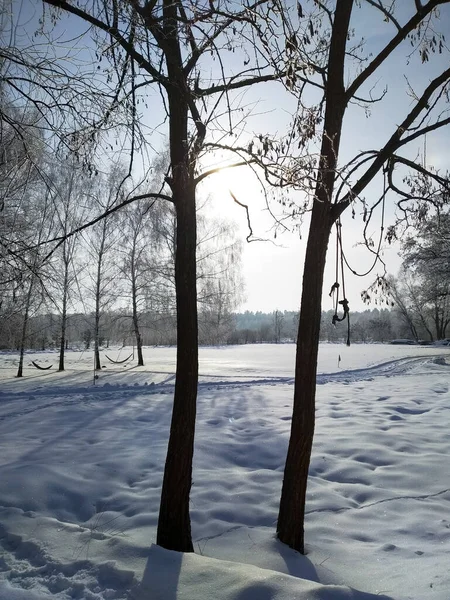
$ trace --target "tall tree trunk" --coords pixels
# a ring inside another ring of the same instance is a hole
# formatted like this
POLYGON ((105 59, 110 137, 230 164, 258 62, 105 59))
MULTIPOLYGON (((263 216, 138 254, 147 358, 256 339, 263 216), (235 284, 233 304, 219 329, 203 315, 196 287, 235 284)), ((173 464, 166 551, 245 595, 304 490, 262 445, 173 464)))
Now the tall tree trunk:
POLYGON ((177 224, 175 270, 177 313, 177 362, 174 401, 169 441, 164 476, 158 525, 157 543, 165 548, 181 551, 193 551, 189 511, 189 501, 192 476, 192 467, 194 444, 198 374, 198 341, 196 279, 196 228, 195 191, 192 185, 183 189, 183 200, 177 203, 177 224))
POLYGON ((131 279, 132 307, 132 317, 133 329, 136 341, 138 360, 138 366, 144 366, 142 347, 142 338, 139 327, 138 302, 137 280, 136 265, 135 263, 136 259, 136 246, 137 236, 135 231, 130 261, 131 279))
POLYGON ((293 412, 289 445, 284 474, 277 529, 278 539, 304 554, 304 519, 307 482, 315 423, 315 397, 323 280, 327 248, 332 225, 342 212, 342 208, 332 204, 343 119, 347 101, 344 86, 344 69, 346 44, 353 0, 340 0, 336 6, 329 51, 328 74, 325 91, 325 115, 317 182, 305 257, 296 358, 293 412))
POLYGON ((442 313, 443 315, 442 306, 438 306, 438 302, 436 300, 434 310, 434 319, 436 334, 436 340, 444 339, 444 334, 445 330, 444 325, 444 319, 440 317, 442 313))
POLYGON ((67 261, 64 266, 65 266, 64 278, 63 285, 63 297, 61 319, 61 332, 60 345, 59 362, 59 366, 58 371, 62 372, 65 368, 64 363, 64 359, 66 344, 67 313, 68 287, 68 273, 69 265, 67 261))
POLYGON ((307 481, 315 424, 315 402, 317 363, 319 340, 323 278, 328 242, 332 224, 328 205, 315 200, 311 221, 304 267, 303 283, 297 343, 295 374, 294 401, 290 440, 284 474, 277 529, 279 539, 300 552, 304 553, 304 522, 307 481))
POLYGON ((96 308, 95 317, 95 323, 94 328, 95 326, 94 339, 94 370, 101 370, 101 364, 99 350, 99 326, 100 316, 98 311, 96 308))
POLYGON ((25 311, 23 320, 22 327, 20 342, 20 347, 19 362, 17 376, 19 378, 23 376, 23 364, 24 360, 25 346, 27 334, 27 330, 29 318, 29 312, 34 281, 32 276, 29 288, 27 294, 26 298, 25 311))
POLYGON ((177 360, 173 412, 163 482, 156 543, 168 549, 186 552, 193 552, 189 509, 189 503, 192 478, 198 375, 198 331, 196 273, 196 218, 194 172, 191 163, 188 146, 188 105, 181 91, 186 88, 181 68, 182 61, 178 43, 173 43, 177 37, 172 28, 176 20, 168 19, 174 10, 174 4, 167 0, 165 11, 167 22, 166 36, 171 44, 172 55, 168 66, 174 87, 167 90, 170 116, 170 152, 172 175, 171 184, 176 213, 175 281, 177 316, 177 360))
MULTIPOLYGON (((102 240, 98 258, 95 297, 95 306, 94 329, 94 370, 101 370, 101 366, 99 350, 100 324, 100 312, 101 290, 102 266, 103 254, 104 236, 102 240)), ((103 230, 103 235, 105 235, 103 230)))
POLYGON ((139 324, 139 320, 137 304, 137 292, 134 272, 133 268, 132 279, 132 316, 133 328, 136 340, 137 351, 138 359, 138 366, 144 366, 143 354, 142 349, 142 337, 140 333, 139 324))

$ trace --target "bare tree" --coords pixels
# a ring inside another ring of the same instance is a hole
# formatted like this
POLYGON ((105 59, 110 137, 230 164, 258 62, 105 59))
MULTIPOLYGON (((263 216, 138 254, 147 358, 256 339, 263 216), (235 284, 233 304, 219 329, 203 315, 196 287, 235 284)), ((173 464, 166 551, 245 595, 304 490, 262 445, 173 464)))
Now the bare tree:
MULTIPOLYGON (((410 158, 407 147, 420 143, 420 137, 450 125, 447 100, 450 72, 448 59, 439 62, 439 53, 449 54, 439 27, 439 9, 443 25, 448 22, 449 2, 443 0, 409 3, 408 10, 395 12, 396 4, 369 1, 357 3, 352 0, 336 2, 306 2, 298 5, 298 21, 285 10, 286 56, 291 72, 285 83, 299 96, 299 113, 295 116, 289 142, 304 150, 285 177, 305 193, 305 202, 291 209, 294 216, 309 208, 311 215, 303 274, 303 285, 297 345, 293 417, 281 497, 277 529, 280 540, 304 553, 304 522, 307 479, 314 432, 317 360, 324 270, 328 244, 332 228, 346 209, 360 206, 366 223, 364 233, 374 255, 378 255, 377 243, 370 244, 367 228, 377 208, 381 209, 390 193, 396 193, 403 223, 425 211, 427 204, 436 206, 448 200, 450 190, 448 178, 410 158), (368 148, 343 163, 340 153, 340 142, 351 105, 358 104, 366 108, 373 102, 387 102, 389 97, 382 89, 377 97, 374 87, 389 60, 400 53, 417 69, 423 64, 430 76, 424 84, 405 82, 405 114, 377 150, 373 148, 373 140, 368 141, 368 148), (364 57, 365 43, 357 39, 360 11, 371 11, 373 18, 385 23, 391 39, 364 57), (383 188, 371 206, 362 195, 370 183, 381 182, 383 188)), ((382 229, 382 235, 392 238, 396 231, 382 229)))
POLYGON ((74 296, 78 296, 78 290, 80 270, 76 255, 80 240, 78 235, 67 237, 68 233, 77 227, 83 220, 86 209, 90 202, 89 193, 92 183, 78 163, 70 158, 52 167, 48 175, 48 179, 51 190, 55 216, 54 234, 58 234, 63 236, 62 244, 53 255, 51 264, 53 272, 50 284, 52 304, 58 311, 60 315, 59 352, 59 371, 64 371, 64 364, 70 305, 74 306, 74 296))
POLYGON ((163 483, 157 538, 158 544, 174 550, 192 551, 189 511, 198 373, 198 341, 196 279, 196 215, 195 206, 196 186, 207 173, 200 173, 198 160, 208 131, 215 119, 225 117, 226 129, 234 131, 232 92, 254 84, 273 80, 276 76, 272 62, 267 61, 256 48, 261 44, 254 35, 259 14, 273 11, 272 2, 258 0, 243 6, 226 0, 216 9, 213 3, 160 0, 145 3, 138 0, 121 0, 114 2, 87 0, 76 4, 63 0, 45 0, 45 4, 55 7, 78 18, 91 27, 97 37, 97 53, 100 63, 103 58, 109 61, 109 71, 96 91, 109 105, 103 115, 85 124, 82 134, 84 139, 112 126, 112 114, 116 108, 122 108, 130 118, 131 155, 143 139, 137 127, 140 114, 139 100, 145 101, 145 91, 152 84, 161 95, 161 107, 168 119, 170 158, 170 170, 165 181, 171 192, 163 196, 172 200, 176 211, 177 227, 175 270, 177 313, 177 367, 172 420, 163 483), (222 55, 240 44, 241 36, 253 43, 252 52, 245 56, 241 69, 237 69, 232 60, 224 60, 222 55), (210 73, 211 55, 216 58, 220 67, 220 76, 204 83, 203 76, 210 73), (109 94, 111 80, 115 82, 115 91, 109 94))
POLYGON ((280 343, 282 336, 283 329, 284 323, 284 316, 282 312, 277 309, 273 312, 273 323, 274 335, 275 343, 280 343))
MULTIPOLYGON (((93 298, 94 308, 94 329, 93 333, 94 349, 94 370, 101 370, 100 345, 103 339, 102 328, 107 311, 116 301, 119 295, 115 282, 118 274, 117 265, 114 256, 119 234, 117 226, 117 213, 111 213, 104 217, 91 227, 85 237, 87 242, 86 247, 89 258, 87 269, 89 282, 87 288, 93 298)), ((106 212, 112 208, 117 198, 117 186, 123 177, 120 167, 113 166, 106 176, 98 179, 91 200, 91 207, 98 213, 106 212)), ((64 241, 68 240, 64 237, 64 241)))
POLYGON ((427 334, 430 340, 445 338, 450 321, 450 218, 447 211, 440 214, 429 215, 417 224, 414 234, 407 237, 402 243, 403 265, 397 280, 390 279, 388 291, 395 303, 403 319, 408 325, 415 339, 418 339, 418 331, 427 334))
POLYGON ((27 262, 26 251, 30 237, 35 237, 35 230, 30 215, 31 199, 35 199, 37 190, 45 193, 45 182, 40 175, 45 153, 45 149, 42 135, 36 125, 36 116, 33 110, 15 106, 4 90, 0 89, 0 263, 1 267, 0 280, 0 296, 8 290, 13 291, 20 282, 24 274, 30 266, 27 262))
POLYGON ((408 302, 408 294, 405 293, 405 289, 402 285, 398 278, 390 277, 388 281, 389 285, 389 291, 398 313, 403 322, 405 323, 413 339, 417 341, 419 340, 418 328, 408 302))
MULTIPOLYGON (((29 321, 32 311, 37 312, 48 296, 48 291, 45 283, 46 277, 43 271, 48 267, 43 259, 45 254, 39 245, 42 240, 51 237, 53 231, 54 209, 51 197, 51 191, 48 187, 46 190, 36 190, 38 197, 28 203, 26 208, 27 216, 33 224, 35 248, 24 255, 27 267, 21 279, 20 289, 22 293, 21 304, 22 320, 19 347, 19 360, 17 377, 23 377, 24 356, 27 344, 29 321)), ((28 188, 28 195, 32 197, 32 191, 28 188)))
POLYGON ((153 222, 156 212, 148 201, 142 200, 131 205, 124 210, 120 220, 121 236, 121 242, 119 248, 119 253, 123 257, 120 268, 125 284, 125 298, 130 299, 132 328, 136 343, 138 366, 144 366, 144 361, 142 349, 143 342, 142 333, 141 316, 150 295, 154 289, 154 279, 155 273, 154 262, 158 249, 154 241, 155 236, 153 222))
POLYGON ((241 257, 242 245, 236 234, 236 229, 233 223, 227 219, 214 217, 211 213, 208 197, 197 210, 198 228, 197 257, 197 276, 199 315, 199 332, 202 343, 211 344, 220 344, 225 342, 233 323, 233 318, 232 314, 242 300, 244 287, 241 276, 241 257))
POLYGON ((448 210, 439 214, 431 215, 419 223, 415 235, 408 237, 403 244, 404 269, 409 272, 415 281, 418 294, 426 308, 427 321, 432 324, 435 333, 436 339, 445 339, 450 322, 450 214, 448 210))

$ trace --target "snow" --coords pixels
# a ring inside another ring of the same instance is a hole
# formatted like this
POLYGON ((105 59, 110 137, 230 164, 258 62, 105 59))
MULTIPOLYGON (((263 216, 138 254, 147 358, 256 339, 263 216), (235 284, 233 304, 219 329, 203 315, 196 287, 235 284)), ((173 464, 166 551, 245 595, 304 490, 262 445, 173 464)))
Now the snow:
MULTIPOLYGON (((450 600, 450 391, 450 348, 385 345, 321 345, 318 369, 317 420, 307 499, 306 557, 279 543, 274 534, 290 425, 295 347, 291 344, 201 348, 198 412, 191 509, 195 555, 167 551, 155 545, 161 483, 171 414, 175 361, 175 348, 145 348, 146 367, 136 368, 131 360, 120 366, 104 361, 105 368, 94 381, 91 352, 67 352, 67 372, 58 374, 56 353, 34 353, 25 358, 25 377, 16 380, 17 355, 0 353, 0 600, 82 599, 87 600, 360 600, 387 598, 398 600, 450 600), (54 365, 48 372, 31 367, 31 359, 44 366, 54 365)), ((132 349, 106 351, 113 358, 126 357, 132 349)))

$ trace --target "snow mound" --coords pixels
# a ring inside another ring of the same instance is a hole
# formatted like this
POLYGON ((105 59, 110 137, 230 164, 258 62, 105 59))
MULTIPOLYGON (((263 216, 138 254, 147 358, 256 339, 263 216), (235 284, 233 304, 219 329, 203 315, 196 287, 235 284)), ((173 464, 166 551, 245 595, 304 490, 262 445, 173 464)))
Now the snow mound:
POLYGON ((142 580, 130 593, 130 600, 309 600, 379 600, 388 597, 359 592, 345 586, 323 585, 274 571, 263 569, 250 565, 219 560, 193 554, 183 554, 165 550, 157 546, 152 546, 142 580))

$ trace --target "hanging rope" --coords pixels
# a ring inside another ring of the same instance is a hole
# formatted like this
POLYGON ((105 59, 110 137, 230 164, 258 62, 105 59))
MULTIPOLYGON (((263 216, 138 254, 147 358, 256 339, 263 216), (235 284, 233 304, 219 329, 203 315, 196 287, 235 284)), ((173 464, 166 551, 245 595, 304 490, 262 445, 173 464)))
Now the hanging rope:
POLYGON ((120 349, 116 360, 114 360, 107 355, 105 353, 105 356, 111 363, 116 364, 122 364, 126 362, 132 358, 134 358, 134 344, 133 347, 133 352, 123 360, 119 360, 120 355, 122 350, 124 347, 123 345, 120 349))
POLYGON ((41 370, 48 370, 52 368, 52 365, 50 365, 45 367, 38 364, 34 361, 31 361, 33 366, 38 369, 41 370))
POLYGON ((335 294, 334 314, 332 320, 332 325, 347 319, 347 346, 350 346, 350 323, 349 304, 346 297, 344 273, 344 263, 355 276, 364 277, 371 273, 379 261, 384 265, 383 261, 380 254, 384 231, 385 211, 386 197, 388 189, 388 179, 389 163, 383 169, 383 191, 381 196, 369 211, 369 215, 364 217, 365 224, 364 231, 364 237, 367 247, 375 256, 373 263, 367 271, 363 273, 359 273, 351 267, 343 251, 342 238, 342 227, 340 219, 336 222, 336 256, 335 283, 332 285, 329 296, 331 297, 335 294), (381 203, 381 215, 380 234, 377 246, 375 250, 370 248, 367 237, 367 229, 374 211, 381 203), (340 264, 343 299, 339 301, 339 292, 340 288, 339 277, 339 262, 340 264), (338 312, 340 305, 343 310, 343 316, 339 317, 338 312))
POLYGON ((364 236, 368 250, 373 253, 375 257, 372 264, 366 272, 357 272, 349 263, 344 253, 343 256, 344 261, 347 267, 352 273, 354 275, 358 277, 364 277, 370 274, 376 266, 378 262, 382 263, 386 269, 384 262, 380 255, 381 247, 383 239, 384 229, 386 196, 388 189, 388 179, 387 175, 389 170, 389 164, 383 170, 383 190, 381 198, 373 205, 369 212, 369 216, 365 218, 364 236), (371 249, 367 243, 366 232, 373 213, 381 202, 381 215, 380 234, 376 250, 371 249))
POLYGON ((134 360, 134 343, 133 345, 133 350, 131 354, 124 359, 123 360, 119 360, 120 355, 122 350, 124 347, 123 345, 120 349, 116 360, 114 360, 107 355, 105 353, 105 356, 111 363, 116 364, 123 364, 131 359, 134 360))
POLYGON ((122 360, 115 360, 111 359, 108 355, 105 354, 105 356, 111 363, 116 364, 122 364, 126 362, 133 357, 133 353, 129 355, 129 356, 122 360))
POLYGON ((335 311, 332 320, 332 324, 336 325, 337 322, 341 322, 347 319, 347 346, 350 346, 350 328, 349 305, 346 295, 345 289, 344 266, 344 257, 342 245, 341 226, 340 218, 336 223, 336 260, 335 275, 336 279, 330 290, 330 297, 335 295, 335 311), (339 267, 340 265, 343 299, 339 301, 339 292, 340 288, 339 277, 339 267), (343 310, 343 316, 339 318, 338 311, 340 305, 343 310))

